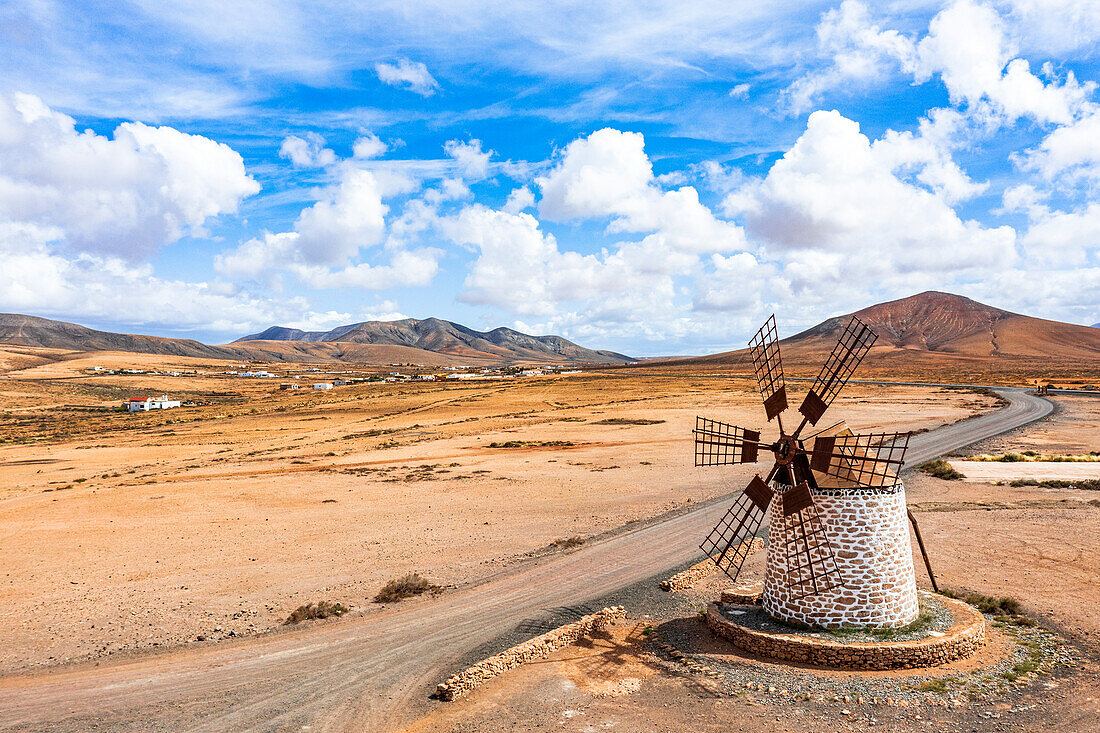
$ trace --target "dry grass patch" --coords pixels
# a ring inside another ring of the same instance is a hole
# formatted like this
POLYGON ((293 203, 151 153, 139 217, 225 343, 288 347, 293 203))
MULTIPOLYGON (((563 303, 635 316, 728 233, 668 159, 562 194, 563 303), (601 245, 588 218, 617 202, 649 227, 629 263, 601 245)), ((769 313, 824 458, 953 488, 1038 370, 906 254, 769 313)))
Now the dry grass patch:
POLYGON ((1010 486, 1015 487, 1034 486, 1042 488, 1076 489, 1087 490, 1100 491, 1100 479, 1075 479, 1071 480, 1059 479, 1049 479, 1045 480, 1031 479, 1018 479, 1008 482, 1010 486))
POLYGON ((1010 597, 995 597, 977 593, 962 593, 948 589, 943 589, 940 594, 953 599, 961 600, 984 613, 1011 616, 1021 615, 1021 605, 1019 601, 1010 597))
POLYGON ((983 454, 965 457, 960 460, 978 462, 1052 462, 1091 463, 1100 462, 1100 452, 1091 452, 1087 454, 1042 454, 1035 451, 1027 450, 1019 453, 1011 452, 1000 454, 983 454))
POLYGON ((959 480, 965 478, 965 475, 955 469, 946 460, 940 459, 929 461, 918 466, 918 470, 939 479, 946 480, 959 480))
POLYGON ((293 611, 289 617, 284 621, 284 625, 295 624, 307 620, 321 619, 346 614, 350 609, 338 602, 328 601, 302 605, 293 611))
POLYGON ((660 424, 665 422, 665 420, 657 419, 631 418, 609 418, 597 421, 592 424, 601 425, 647 425, 660 424))
POLYGON ((437 593, 441 592, 442 588, 429 582, 426 578, 417 573, 410 573, 401 578, 391 580, 383 586, 373 599, 375 603, 384 603, 395 602, 428 592, 437 593))
POLYGON ((552 546, 563 549, 567 549, 580 546, 584 544, 585 540, 582 536, 573 536, 568 538, 559 538, 554 540, 551 544, 552 546))

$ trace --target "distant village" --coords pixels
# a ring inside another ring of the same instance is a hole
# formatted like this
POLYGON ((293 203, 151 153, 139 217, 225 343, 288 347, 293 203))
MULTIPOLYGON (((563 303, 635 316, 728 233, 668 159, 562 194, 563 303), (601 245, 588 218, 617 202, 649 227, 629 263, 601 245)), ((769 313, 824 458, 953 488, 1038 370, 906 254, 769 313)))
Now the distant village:
MULTIPOLYGON (((390 366, 405 370, 366 374, 350 370, 342 371, 323 370, 319 368, 307 368, 281 374, 243 364, 236 368, 218 372, 145 370, 137 368, 108 369, 100 366, 89 367, 86 371, 93 374, 162 376, 173 377, 203 377, 220 376, 243 379, 281 379, 279 390, 328 390, 349 385, 369 383, 428 382, 446 380, 477 381, 504 380, 581 374, 582 370, 565 365, 479 367, 465 365, 430 368, 425 364, 390 364, 390 366), (312 381, 320 377, 329 377, 330 381, 312 381)), ((127 398, 122 404, 122 409, 129 412, 142 412, 180 407, 184 403, 165 394, 159 397, 144 396, 127 398)))

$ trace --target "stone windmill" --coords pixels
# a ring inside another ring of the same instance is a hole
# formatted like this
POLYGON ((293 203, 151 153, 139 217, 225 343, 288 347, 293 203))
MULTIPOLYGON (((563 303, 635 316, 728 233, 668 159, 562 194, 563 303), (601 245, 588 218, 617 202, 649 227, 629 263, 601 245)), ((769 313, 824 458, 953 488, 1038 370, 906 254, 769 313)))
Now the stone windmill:
POLYGON ((910 433, 853 434, 842 422, 803 436, 806 426, 816 426, 878 336, 853 315, 800 407, 801 423, 789 434, 781 421, 788 402, 773 315, 749 344, 768 420, 777 420, 780 436, 773 442, 762 442, 760 432, 698 417, 695 432, 695 465, 706 466, 755 463, 763 450, 774 455, 774 465, 766 478, 756 475, 700 547, 735 581, 753 546, 752 541, 766 516, 769 520, 763 599, 764 610, 776 619, 826 628, 856 627, 883 628, 905 626, 919 615, 904 488, 898 478, 910 433))

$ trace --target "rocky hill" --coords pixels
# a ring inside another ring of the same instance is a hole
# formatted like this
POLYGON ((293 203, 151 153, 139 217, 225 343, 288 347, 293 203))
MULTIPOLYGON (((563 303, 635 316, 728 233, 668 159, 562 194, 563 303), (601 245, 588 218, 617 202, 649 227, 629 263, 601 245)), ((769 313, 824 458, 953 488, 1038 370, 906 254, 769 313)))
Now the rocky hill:
MULTIPOLYGON (((950 293, 929 291, 905 298, 869 306, 853 313, 878 333, 878 339, 867 359, 886 358, 894 360, 917 358, 926 364, 953 358, 973 359, 1007 357, 1044 357, 1062 360, 1100 361, 1100 329, 1017 314, 950 293)), ((781 340, 783 361, 820 362, 833 348, 841 330, 853 314, 849 313, 828 319, 811 328, 781 340)), ((697 363, 724 364, 743 363, 747 358, 747 349, 743 349, 686 360, 697 363)))
MULTIPOLYGON (((1066 358, 1100 358, 1100 332, 1090 327, 1022 315, 980 303, 965 297, 948 293, 929 291, 906 298, 870 306, 854 313, 879 334, 876 349, 901 349, 973 356, 1017 355, 1022 356, 1050 356, 1066 358)), ((796 347, 811 348, 818 342, 831 349, 851 313, 829 319, 814 327, 791 337, 784 342, 796 347)))
POLYGON ((434 318, 391 321, 371 321, 341 326, 326 332, 310 332, 276 326, 259 333, 243 337, 233 343, 238 344, 260 341, 291 341, 402 346, 458 357, 493 358, 504 360, 585 362, 614 364, 630 361, 630 357, 615 352, 590 350, 558 336, 533 336, 503 327, 486 332, 481 332, 456 323, 434 318))

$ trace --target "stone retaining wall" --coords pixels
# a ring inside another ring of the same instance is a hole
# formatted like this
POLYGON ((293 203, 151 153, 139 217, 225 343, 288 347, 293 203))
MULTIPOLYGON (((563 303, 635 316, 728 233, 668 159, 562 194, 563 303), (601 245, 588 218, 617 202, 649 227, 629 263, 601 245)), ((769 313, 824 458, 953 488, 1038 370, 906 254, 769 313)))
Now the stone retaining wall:
POLYGON ((531 660, 542 658, 582 637, 600 629, 610 622, 625 617, 625 609, 621 606, 605 608, 596 613, 585 616, 578 620, 552 630, 486 659, 449 678, 437 686, 437 694, 440 699, 450 701, 478 687, 498 675, 531 660))
MULTIPOLYGON (((674 575, 660 583, 660 587, 664 590, 669 591, 683 590, 718 571, 718 567, 712 559, 708 558, 674 575)), ((747 548, 749 555, 764 547, 764 538, 754 537, 740 544, 750 546, 747 548)), ((732 547, 729 552, 732 553, 736 550, 732 547)))
POLYGON ((723 616, 716 603, 707 607, 706 620, 708 627, 717 635, 725 638, 744 651, 764 657, 833 668, 862 670, 910 669, 936 666, 972 656, 984 643, 986 636, 985 620, 981 613, 961 601, 943 598, 942 603, 953 614, 955 622, 943 636, 926 638, 913 641, 858 643, 847 644, 793 634, 777 634, 746 628, 723 616))

